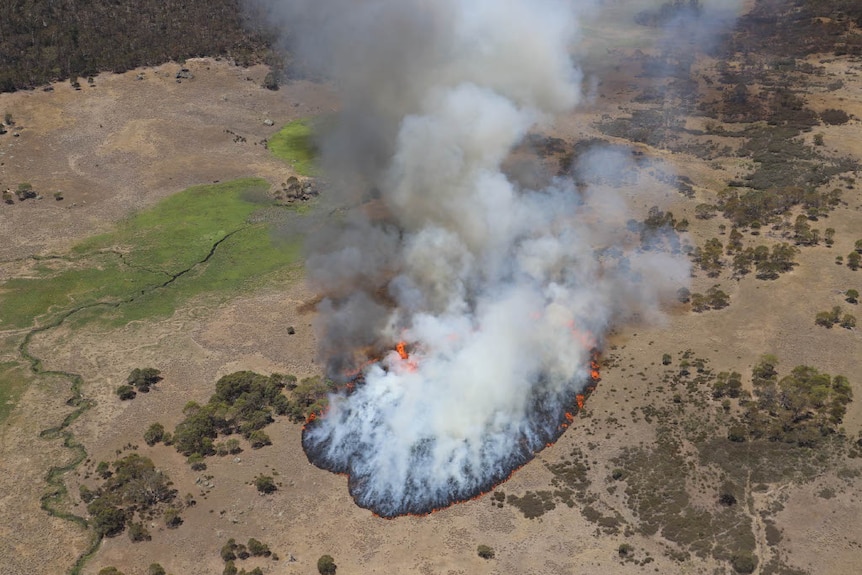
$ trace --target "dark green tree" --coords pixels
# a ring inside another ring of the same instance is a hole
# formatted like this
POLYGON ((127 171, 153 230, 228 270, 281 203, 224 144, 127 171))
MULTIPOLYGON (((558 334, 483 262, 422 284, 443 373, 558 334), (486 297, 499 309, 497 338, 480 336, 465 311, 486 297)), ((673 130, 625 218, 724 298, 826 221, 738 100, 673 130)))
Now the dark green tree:
POLYGON ((152 423, 144 434, 144 439, 147 445, 152 446, 160 442, 164 439, 165 431, 164 426, 160 423, 152 423))
POLYGON ((277 486, 271 476, 261 474, 254 478, 254 484, 256 488, 259 492, 268 494, 273 492, 277 490, 277 486))
POLYGON ((337 567, 332 556, 328 555, 322 555, 318 560, 317 564, 318 572, 322 575, 335 575, 337 567))

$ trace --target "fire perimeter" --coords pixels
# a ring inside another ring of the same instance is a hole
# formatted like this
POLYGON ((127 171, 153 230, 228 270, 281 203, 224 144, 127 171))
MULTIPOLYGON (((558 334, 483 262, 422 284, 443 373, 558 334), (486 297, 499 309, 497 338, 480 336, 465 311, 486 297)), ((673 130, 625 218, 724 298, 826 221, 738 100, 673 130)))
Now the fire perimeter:
MULTIPOLYGON (((408 472, 403 490, 382 489, 363 463, 369 455, 366 451, 371 446, 359 438, 346 437, 338 431, 352 427, 344 423, 361 414, 366 417, 367 402, 362 402, 359 407, 325 411, 310 415, 302 431, 302 444, 310 462, 323 469, 348 476, 349 491, 357 504, 384 518, 392 518, 404 515, 423 515, 481 496, 509 478, 543 449, 553 444, 571 424, 600 379, 598 349, 592 349, 588 380, 582 391, 559 397, 543 386, 537 384, 525 418, 516 426, 505 431, 516 436, 509 451, 502 457, 488 457, 488 452, 494 452, 495 439, 492 433, 487 441, 488 445, 478 446, 480 465, 473 464, 474 458, 465 459, 461 473, 466 480, 460 481, 450 478, 442 489, 430 487, 433 482, 417 473, 408 472)), ((366 375, 371 367, 379 367, 380 360, 373 359, 365 363, 356 371, 347 375, 336 393, 337 397, 347 398, 366 391, 366 375)), ((411 461, 415 470, 427 469, 427 463, 435 451, 436 438, 430 437, 412 446, 411 461)), ((407 350, 407 344, 403 341, 396 344, 397 368, 412 372, 419 368, 407 350)), ((371 423, 385 429, 383 422, 379 420, 371 423)))

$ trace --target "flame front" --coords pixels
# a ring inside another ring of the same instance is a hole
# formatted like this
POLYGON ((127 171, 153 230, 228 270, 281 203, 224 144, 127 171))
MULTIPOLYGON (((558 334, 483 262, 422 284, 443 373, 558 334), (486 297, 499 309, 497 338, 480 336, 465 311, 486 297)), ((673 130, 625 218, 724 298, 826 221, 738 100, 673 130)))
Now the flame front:
POLYGON ((406 360, 410 357, 406 349, 406 343, 403 341, 399 341, 396 346, 396 350, 402 360, 406 360))

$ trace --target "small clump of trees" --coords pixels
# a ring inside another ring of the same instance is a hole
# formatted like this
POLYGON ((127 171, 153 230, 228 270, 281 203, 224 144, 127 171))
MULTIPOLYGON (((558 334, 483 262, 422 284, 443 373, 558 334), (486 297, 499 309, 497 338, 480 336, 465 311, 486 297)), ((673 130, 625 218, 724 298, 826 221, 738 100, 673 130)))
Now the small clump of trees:
POLYGON ((177 493, 167 475, 156 467, 150 459, 134 453, 112 463, 100 462, 95 470, 98 477, 103 479, 102 484, 95 489, 91 489, 84 485, 80 486, 79 491, 82 501, 87 504, 87 510, 90 517, 89 522, 99 536, 112 537, 122 533, 128 525, 130 538, 134 542, 150 540, 150 535, 144 524, 156 515, 162 512, 169 527, 178 520, 179 510, 172 505, 176 498, 177 493), (140 518, 138 522, 132 521, 136 515, 140 518))
POLYGON ((120 400, 130 400, 135 398, 138 392, 143 393, 148 393, 151 387, 163 379, 160 374, 160 370, 150 367, 145 368, 134 368, 127 378, 126 383, 117 387, 115 391, 120 400))
POLYGON ((259 566, 249 572, 244 569, 239 569, 236 565, 236 561, 248 559, 250 557, 272 557, 273 560, 278 560, 278 556, 272 553, 268 545, 254 538, 250 538, 246 544, 238 543, 232 537, 222 547, 220 551, 220 555, 225 564, 223 575, 263 575, 263 571, 259 566))
POLYGON ((753 399, 746 398, 739 403, 746 409, 739 425, 731 426, 728 438, 733 441, 759 440, 780 441, 797 444, 804 447, 812 447, 818 444, 822 439, 838 432, 848 405, 852 400, 852 389, 847 378, 842 375, 833 376, 806 365, 795 366, 787 375, 779 378, 777 357, 765 354, 752 370, 753 399))
POLYGON ((818 312, 815 317, 815 324, 822 327, 830 328, 837 324, 841 327, 847 329, 853 329, 856 325, 856 317, 848 313, 843 313, 841 306, 834 306, 831 310, 818 312))
POLYGON ((295 376, 276 374, 266 376, 249 371, 240 371, 221 377, 216 384, 216 392, 204 406, 191 401, 183 408, 184 420, 177 425, 173 433, 168 435, 159 424, 153 424, 144 436, 149 446, 161 441, 170 442, 179 452, 188 457, 191 465, 201 467, 204 457, 215 455, 228 455, 241 451, 239 439, 230 437, 223 442, 216 441, 221 436, 240 435, 248 441, 252 449, 259 449, 272 443, 264 428, 274 421, 274 415, 285 416, 294 422, 303 422, 310 413, 319 412, 325 407, 328 393, 334 391, 334 383, 319 377, 307 378, 298 383, 295 376))
POLYGON ((709 310, 715 310, 722 309, 730 305, 730 296, 720 289, 720 285, 716 284, 708 289, 705 294, 697 292, 690 294, 690 301, 692 310, 698 313, 709 310))

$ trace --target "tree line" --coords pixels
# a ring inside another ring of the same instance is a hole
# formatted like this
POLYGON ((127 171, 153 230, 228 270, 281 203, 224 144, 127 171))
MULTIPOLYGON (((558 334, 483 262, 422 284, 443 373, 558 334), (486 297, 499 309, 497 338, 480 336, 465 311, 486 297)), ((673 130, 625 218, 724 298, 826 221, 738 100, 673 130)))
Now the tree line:
POLYGON ((227 56, 243 66, 260 61, 266 57, 275 36, 256 23, 264 21, 240 5, 239 0, 136 0, 101 2, 85 0, 9 0, 0 4, 0 92, 28 89, 56 80, 88 76, 103 71, 123 72, 136 67, 201 56, 227 56))

